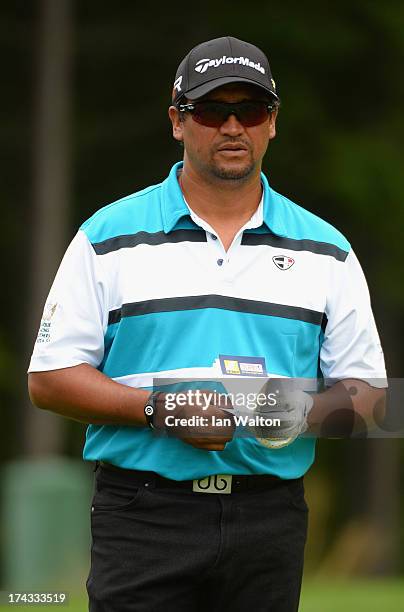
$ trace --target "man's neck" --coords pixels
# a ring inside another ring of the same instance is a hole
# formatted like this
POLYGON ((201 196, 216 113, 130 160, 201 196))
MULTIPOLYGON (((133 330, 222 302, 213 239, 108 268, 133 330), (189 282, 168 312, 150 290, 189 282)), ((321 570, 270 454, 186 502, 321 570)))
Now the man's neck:
POLYGON ((262 187, 259 173, 248 181, 226 180, 219 180, 212 182, 202 180, 193 172, 184 167, 179 177, 179 182, 185 199, 192 210, 200 217, 206 221, 213 227, 218 229, 226 227, 239 229, 249 220, 256 210, 262 197, 262 187))

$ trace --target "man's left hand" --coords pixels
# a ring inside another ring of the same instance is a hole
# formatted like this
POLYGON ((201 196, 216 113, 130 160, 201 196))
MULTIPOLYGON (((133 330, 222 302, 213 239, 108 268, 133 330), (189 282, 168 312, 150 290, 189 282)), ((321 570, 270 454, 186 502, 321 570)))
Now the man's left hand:
POLYGON ((260 441, 265 440, 269 442, 262 442, 267 446, 274 448, 281 447, 291 443, 302 433, 307 430, 307 417, 313 405, 313 398, 307 393, 300 390, 295 390, 281 394, 274 405, 266 404, 262 406, 257 405, 252 413, 250 411, 250 416, 256 418, 257 424, 249 428, 260 441))

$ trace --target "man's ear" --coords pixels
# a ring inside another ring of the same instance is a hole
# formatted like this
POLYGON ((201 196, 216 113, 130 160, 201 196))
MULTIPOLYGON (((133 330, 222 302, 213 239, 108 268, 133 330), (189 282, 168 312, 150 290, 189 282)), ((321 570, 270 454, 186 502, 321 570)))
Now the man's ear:
POLYGON ((178 110, 175 106, 170 106, 168 110, 168 114, 172 124, 172 132, 174 139, 180 142, 183 142, 183 123, 180 119, 180 114, 178 110))
POLYGON ((269 139, 273 139, 276 135, 276 122, 278 111, 277 107, 274 111, 273 110, 269 119, 269 139))

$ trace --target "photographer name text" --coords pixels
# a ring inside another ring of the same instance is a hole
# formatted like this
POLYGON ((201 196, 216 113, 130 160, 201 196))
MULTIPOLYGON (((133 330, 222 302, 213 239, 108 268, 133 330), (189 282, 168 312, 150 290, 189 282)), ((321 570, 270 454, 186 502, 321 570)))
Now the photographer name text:
POLYGON ((219 417, 213 414, 210 418, 199 415, 194 415, 188 418, 182 417, 182 418, 171 415, 165 417, 165 427, 229 427, 235 424, 236 426, 263 427, 280 427, 281 423, 280 418, 271 418, 258 415, 254 416, 233 414, 232 418, 228 417, 219 417))

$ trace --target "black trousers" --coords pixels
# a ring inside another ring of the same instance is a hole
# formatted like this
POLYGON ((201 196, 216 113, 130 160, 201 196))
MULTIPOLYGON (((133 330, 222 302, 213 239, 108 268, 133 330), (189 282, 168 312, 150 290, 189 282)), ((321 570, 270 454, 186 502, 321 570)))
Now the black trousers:
POLYGON ((307 506, 304 499, 303 479, 290 481, 282 480, 269 488, 228 494, 206 494, 183 490, 154 488, 152 484, 135 483, 124 473, 100 467, 96 473, 96 483, 91 515, 92 539, 91 568, 87 584, 90 612, 243 612, 294 612, 298 610, 307 527, 307 506))

